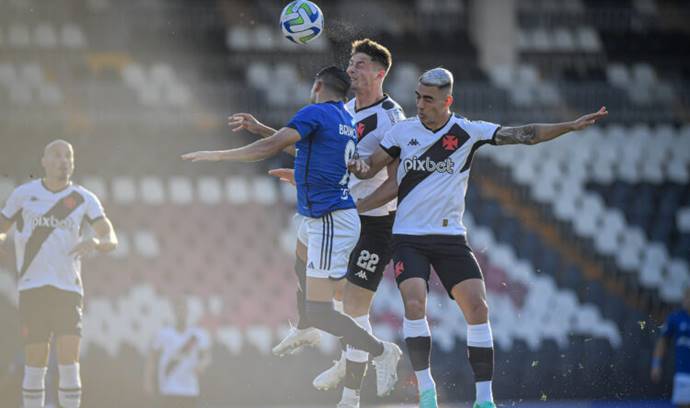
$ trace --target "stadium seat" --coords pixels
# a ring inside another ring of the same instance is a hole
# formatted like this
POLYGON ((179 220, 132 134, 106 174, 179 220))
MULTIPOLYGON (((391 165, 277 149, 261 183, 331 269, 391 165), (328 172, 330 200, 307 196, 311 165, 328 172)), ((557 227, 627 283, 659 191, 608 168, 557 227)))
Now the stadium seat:
POLYGON ((48 23, 44 23, 37 24, 34 30, 34 43, 40 47, 45 48, 56 48, 58 40, 54 27, 48 23))
POLYGON ((188 178, 180 176, 174 176, 169 181, 169 190, 170 198, 171 202, 179 205, 183 205, 190 204, 194 199, 193 187, 191 182, 188 178))
POLYGON ((61 32, 61 42, 64 47, 74 49, 81 49, 86 47, 87 43, 86 39, 83 33, 80 28, 76 24, 68 23, 63 26, 61 32))

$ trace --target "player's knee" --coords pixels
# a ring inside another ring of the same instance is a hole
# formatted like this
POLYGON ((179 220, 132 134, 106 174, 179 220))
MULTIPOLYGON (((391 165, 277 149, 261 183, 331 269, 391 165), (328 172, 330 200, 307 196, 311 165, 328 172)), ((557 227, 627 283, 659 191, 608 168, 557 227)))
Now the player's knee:
POLYGON ((488 305, 485 299, 477 297, 479 298, 470 300, 463 310, 466 319, 469 324, 480 324, 488 322, 488 311, 489 313, 488 305))
POLYGON ((404 301, 405 313, 405 317, 410 320, 414 320, 423 319, 426 314, 426 303, 423 299, 413 298, 409 298, 404 301))
POLYGON ((365 289, 355 288, 349 284, 345 287, 343 300, 344 304, 344 310, 346 314, 354 318, 360 316, 369 314, 369 311, 373 293, 368 291, 365 289))
POLYGON ((47 343, 43 344, 44 343, 36 344, 32 344, 25 347, 25 360, 27 365, 35 367, 40 367, 47 366, 48 362, 49 346, 47 343))

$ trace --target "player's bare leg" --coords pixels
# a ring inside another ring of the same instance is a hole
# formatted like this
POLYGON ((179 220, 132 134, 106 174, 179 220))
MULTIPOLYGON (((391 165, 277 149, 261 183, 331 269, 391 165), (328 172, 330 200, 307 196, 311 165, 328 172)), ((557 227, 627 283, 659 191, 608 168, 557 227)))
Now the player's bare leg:
POLYGON ((317 329, 309 326, 306 321, 305 315, 306 291, 306 272, 307 246, 298 239, 296 243, 295 255, 296 257, 295 270, 298 280, 298 287, 296 295, 296 299, 299 317, 296 327, 291 327, 285 338, 277 345, 272 350, 274 355, 282 356, 297 353, 307 346, 317 346, 320 341, 320 334, 317 329))
POLYGON ((476 388, 476 401, 474 406, 483 408, 494 407, 492 391, 492 381, 494 364, 493 339, 490 325, 488 319, 488 308, 485 285, 483 279, 468 279, 455 285, 451 291, 453 296, 464 315, 468 325, 467 334, 467 340, 469 361, 474 373, 476 388))
POLYGON ((81 385, 79 359, 80 341, 80 337, 75 335, 64 335, 57 338, 57 351, 59 374, 59 401, 62 408, 78 408, 80 405, 82 392, 81 385))
POLYGON ((430 370, 431 342, 431 334, 426 315, 427 291, 427 283, 425 279, 415 277, 404 280, 400 283, 399 288, 403 299, 405 314, 403 325, 403 333, 408 350, 410 360, 417 379, 420 402, 420 407, 429 408, 437 407, 436 385, 430 370))
POLYGON ((25 368, 22 389, 24 407, 29 408, 36 408, 45 406, 45 378, 47 371, 48 359, 50 348, 49 343, 33 343, 25 346, 25 368))

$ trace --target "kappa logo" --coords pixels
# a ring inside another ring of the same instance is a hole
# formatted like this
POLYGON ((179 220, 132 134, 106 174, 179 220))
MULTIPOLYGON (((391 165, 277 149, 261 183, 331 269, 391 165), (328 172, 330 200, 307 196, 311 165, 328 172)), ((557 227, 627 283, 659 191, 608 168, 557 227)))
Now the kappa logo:
POLYGON ((459 142, 458 138, 454 135, 450 134, 446 134, 443 138, 442 143, 443 148, 448 151, 456 150, 459 146, 459 142))
POLYGON ((403 270, 405 270, 403 261, 399 261, 395 264, 394 271, 396 279, 401 274, 405 271, 403 270))
POLYGON ((363 280, 368 280, 367 276, 365 272, 366 271, 361 270, 354 275, 356 276, 363 280))
POLYGON ((418 146, 419 144, 420 143, 416 140, 418 139, 412 138, 408 143, 409 146, 418 146))

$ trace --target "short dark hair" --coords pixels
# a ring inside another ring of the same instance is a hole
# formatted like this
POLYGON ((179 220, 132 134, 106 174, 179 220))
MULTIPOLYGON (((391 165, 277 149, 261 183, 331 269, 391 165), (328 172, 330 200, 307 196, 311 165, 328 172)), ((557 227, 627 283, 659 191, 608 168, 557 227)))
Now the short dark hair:
POLYGON ((392 64, 392 56, 390 51, 384 46, 368 38, 353 41, 351 45, 351 55, 358 53, 362 53, 370 57, 374 61, 380 64, 385 68, 386 72, 389 70, 392 64))
POLYGON ((316 79, 322 81, 324 85, 338 96, 342 98, 346 97, 349 91, 351 85, 351 81, 348 74, 342 69, 335 66, 329 66, 320 70, 316 75, 316 79))

